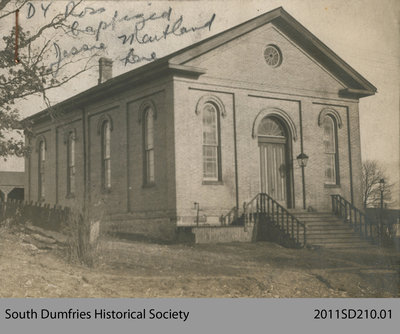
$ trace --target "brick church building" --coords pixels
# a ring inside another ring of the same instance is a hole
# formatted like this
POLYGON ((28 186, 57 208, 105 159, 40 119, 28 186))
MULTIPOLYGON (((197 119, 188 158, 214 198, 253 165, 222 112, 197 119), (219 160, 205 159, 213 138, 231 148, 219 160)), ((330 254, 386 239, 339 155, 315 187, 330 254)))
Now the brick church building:
POLYGON ((220 217, 236 207, 239 213, 244 204, 260 192, 268 194, 284 207, 293 210, 330 211, 332 194, 338 194, 361 209, 361 163, 359 119, 359 99, 376 93, 376 88, 339 57, 282 8, 278 8, 200 42, 112 79, 112 61, 101 58, 99 85, 55 105, 58 117, 54 120, 47 109, 28 118, 33 124, 35 136, 27 139, 27 144, 33 147, 32 153, 26 160, 26 199, 84 209, 99 217, 104 225, 122 231, 168 237, 174 234, 176 227, 198 225, 219 225, 220 217), (307 165, 297 163, 308 157, 307 165))

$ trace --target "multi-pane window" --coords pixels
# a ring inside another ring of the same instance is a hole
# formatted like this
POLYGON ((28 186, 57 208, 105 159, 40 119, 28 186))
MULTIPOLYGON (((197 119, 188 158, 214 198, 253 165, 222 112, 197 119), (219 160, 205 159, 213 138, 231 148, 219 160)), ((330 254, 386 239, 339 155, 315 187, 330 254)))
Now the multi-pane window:
POLYGON ((285 134, 284 130, 280 124, 275 120, 269 117, 267 117, 263 119, 262 120, 258 127, 258 133, 257 131, 258 136, 279 137, 284 138, 285 134))
POLYGON ((323 139, 324 148, 325 170, 325 183, 336 184, 338 179, 337 176, 337 154, 336 131, 336 125, 334 119, 328 115, 326 115, 323 120, 323 132, 324 130, 323 139))
POLYGON ((219 122, 219 116, 217 108, 212 103, 205 103, 202 114, 203 134, 203 179, 211 181, 218 181, 220 178, 220 165, 220 150, 219 127, 218 120, 219 122))
POLYGON ((67 169, 67 192, 70 196, 71 195, 75 193, 75 140, 75 136, 74 132, 71 131, 68 135, 67 150, 68 150, 67 155, 68 164, 67 169))
POLYGON ((144 112, 145 116, 145 122, 144 127, 145 131, 144 136, 144 143, 145 157, 144 161, 145 173, 145 183, 148 184, 154 183, 155 179, 154 172, 154 116, 152 108, 148 107, 144 112))
POLYGON ((39 200, 44 200, 45 194, 45 169, 46 147, 45 142, 43 139, 39 144, 39 149, 38 174, 38 196, 39 200))
POLYGON ((103 122, 102 127, 102 180, 103 188, 106 189, 110 189, 111 187, 111 150, 110 146, 111 134, 110 122, 108 120, 103 122))

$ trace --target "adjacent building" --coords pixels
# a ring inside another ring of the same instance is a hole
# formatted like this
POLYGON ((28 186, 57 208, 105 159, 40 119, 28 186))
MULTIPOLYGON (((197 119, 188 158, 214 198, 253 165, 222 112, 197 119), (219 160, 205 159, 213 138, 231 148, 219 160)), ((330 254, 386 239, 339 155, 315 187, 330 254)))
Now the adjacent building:
POLYGON ((0 171, 0 200, 6 202, 10 200, 15 200, 20 201, 24 200, 24 190, 25 176, 24 172, 0 171))

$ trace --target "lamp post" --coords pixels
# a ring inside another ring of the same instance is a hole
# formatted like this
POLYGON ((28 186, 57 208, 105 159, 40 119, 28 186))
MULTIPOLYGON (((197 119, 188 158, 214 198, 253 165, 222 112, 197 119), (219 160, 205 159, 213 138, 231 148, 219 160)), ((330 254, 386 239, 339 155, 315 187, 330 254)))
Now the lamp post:
POLYGON ((301 152, 296 158, 297 161, 302 170, 302 182, 303 200, 303 209, 306 209, 306 200, 305 181, 305 174, 304 169, 306 166, 308 162, 309 157, 303 152, 301 152))
POLYGON ((380 229, 380 236, 382 242, 383 234, 383 194, 384 190, 385 182, 383 178, 382 177, 379 181, 380 199, 380 226, 379 231, 380 229))
POLYGON ((196 224, 198 227, 199 223, 199 204, 198 202, 194 202, 194 208, 196 211, 196 224))

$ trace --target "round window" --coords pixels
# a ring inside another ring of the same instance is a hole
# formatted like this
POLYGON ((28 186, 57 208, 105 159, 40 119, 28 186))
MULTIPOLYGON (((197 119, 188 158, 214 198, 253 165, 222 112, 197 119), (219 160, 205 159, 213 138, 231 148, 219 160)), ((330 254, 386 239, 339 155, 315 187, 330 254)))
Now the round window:
POLYGON ((267 45, 267 46, 264 51, 264 57, 267 64, 273 67, 278 67, 282 62, 282 56, 281 52, 278 47, 277 47, 273 45, 267 45))

